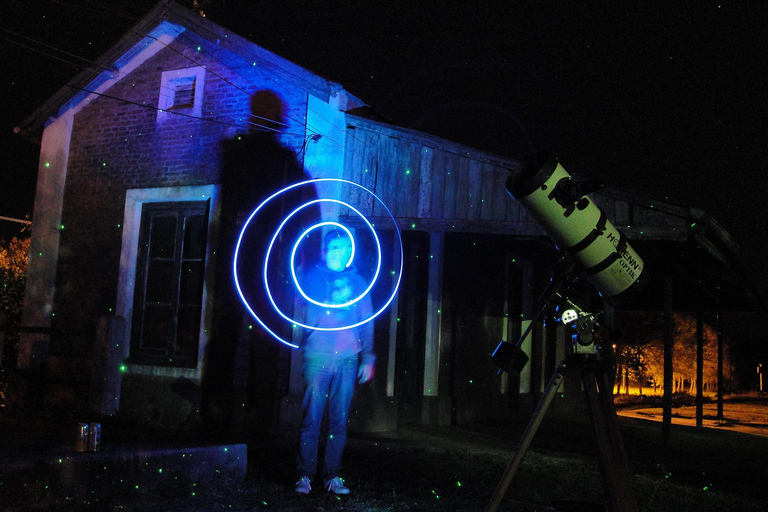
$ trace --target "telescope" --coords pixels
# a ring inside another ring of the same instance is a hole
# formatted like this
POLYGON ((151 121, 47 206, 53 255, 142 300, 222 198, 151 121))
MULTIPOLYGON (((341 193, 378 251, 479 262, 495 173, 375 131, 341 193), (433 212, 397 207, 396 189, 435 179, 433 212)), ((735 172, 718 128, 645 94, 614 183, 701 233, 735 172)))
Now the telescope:
POLYGON ((577 368, 581 369, 582 385, 598 443, 600 464, 610 512, 638 512, 631 488, 631 478, 626 455, 616 422, 616 415, 612 394, 611 372, 593 339, 600 314, 583 310, 569 297, 572 285, 583 276, 609 305, 618 305, 645 285, 648 280, 643 261, 603 211, 586 195, 603 187, 598 182, 574 180, 557 160, 539 152, 534 158, 511 173, 506 182, 507 192, 521 203, 555 243, 561 254, 559 264, 549 284, 539 299, 535 315, 516 344, 502 341, 491 356, 500 372, 504 371, 520 373, 529 358, 520 347, 540 317, 564 306, 565 310, 559 314, 559 320, 571 330, 571 354, 560 363, 551 378, 492 498, 486 512, 496 512, 546 412, 568 371, 577 368))
POLYGON ((574 180, 555 158, 539 153, 530 161, 524 164, 507 178, 506 187, 510 195, 520 202, 555 243, 559 249, 574 259, 580 265, 582 274, 606 301, 614 305, 620 304, 624 298, 634 293, 647 282, 643 261, 626 240, 623 234, 608 220, 606 214, 585 194, 603 187, 595 182, 574 180))

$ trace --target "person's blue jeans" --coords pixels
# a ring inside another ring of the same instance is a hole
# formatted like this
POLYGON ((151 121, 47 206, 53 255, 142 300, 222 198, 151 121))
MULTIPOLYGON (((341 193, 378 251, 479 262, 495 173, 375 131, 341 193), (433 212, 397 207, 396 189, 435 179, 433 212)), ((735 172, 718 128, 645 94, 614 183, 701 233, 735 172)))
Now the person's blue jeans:
POLYGON ((319 440, 320 430, 326 403, 328 404, 328 436, 326 442, 322 477, 325 482, 338 475, 341 469, 341 461, 347 437, 346 427, 358 369, 358 357, 346 358, 334 361, 305 357, 303 364, 303 375, 305 387, 303 402, 303 419, 300 432, 299 447, 297 458, 297 470, 300 475, 314 476, 317 471, 319 440))

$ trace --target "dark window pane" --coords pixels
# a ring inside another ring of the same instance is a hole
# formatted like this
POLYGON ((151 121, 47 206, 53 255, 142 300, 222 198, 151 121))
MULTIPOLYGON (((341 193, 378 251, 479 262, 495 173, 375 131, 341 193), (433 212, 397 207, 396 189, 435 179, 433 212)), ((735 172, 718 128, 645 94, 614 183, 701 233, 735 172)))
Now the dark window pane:
POLYGON ((144 320, 141 344, 141 349, 155 349, 164 350, 168 347, 170 328, 173 322, 172 309, 168 306, 147 306, 145 309, 144 320))
POLYGON ((188 259, 203 259, 205 256, 207 228, 207 218, 203 215, 195 215, 187 218, 185 223, 184 242, 183 258, 188 259))
POLYGON ((199 305, 201 301, 203 286, 203 277, 204 265, 202 261, 184 261, 182 264, 182 272, 180 282, 179 303, 187 305, 199 305))
POLYGON ((154 216, 152 219, 150 241, 150 257, 155 258, 161 257, 166 258, 173 258, 174 256, 176 237, 176 222, 177 220, 175 216, 154 216))
POLYGON ((137 281, 134 297, 133 339, 131 345, 131 359, 141 364, 184 366, 196 367, 199 344, 207 242, 208 203, 203 201, 187 202, 148 203, 143 206, 139 258, 137 262, 137 281))
POLYGON ((188 353, 193 352, 196 356, 198 342, 200 334, 201 306, 195 306, 193 307, 180 307, 178 313, 178 317, 176 343, 176 348, 178 352, 188 353))
POLYGON ((148 264, 149 267, 147 273, 145 302, 153 302, 170 303, 172 299, 172 293, 174 263, 173 261, 157 260, 150 260, 148 264))

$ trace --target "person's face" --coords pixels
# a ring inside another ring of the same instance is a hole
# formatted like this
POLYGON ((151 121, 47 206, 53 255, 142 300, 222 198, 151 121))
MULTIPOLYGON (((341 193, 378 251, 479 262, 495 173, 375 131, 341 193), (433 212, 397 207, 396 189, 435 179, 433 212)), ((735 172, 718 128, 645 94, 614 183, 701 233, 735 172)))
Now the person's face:
POLYGON ((349 262, 352 252, 351 241, 346 237, 342 237, 331 240, 328 245, 325 257, 326 264, 329 269, 338 272, 343 271, 349 262))

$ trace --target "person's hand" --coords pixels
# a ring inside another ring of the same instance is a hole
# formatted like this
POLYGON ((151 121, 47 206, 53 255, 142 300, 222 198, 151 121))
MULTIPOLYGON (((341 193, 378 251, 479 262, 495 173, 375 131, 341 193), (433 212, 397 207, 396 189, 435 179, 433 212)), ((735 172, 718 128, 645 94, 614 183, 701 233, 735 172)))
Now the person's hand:
POLYGON ((359 366, 357 377, 360 384, 364 384, 372 379, 375 373, 374 364, 370 363, 364 363, 359 366))

